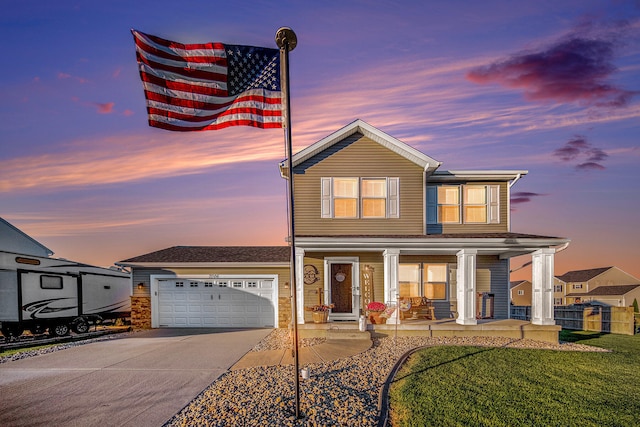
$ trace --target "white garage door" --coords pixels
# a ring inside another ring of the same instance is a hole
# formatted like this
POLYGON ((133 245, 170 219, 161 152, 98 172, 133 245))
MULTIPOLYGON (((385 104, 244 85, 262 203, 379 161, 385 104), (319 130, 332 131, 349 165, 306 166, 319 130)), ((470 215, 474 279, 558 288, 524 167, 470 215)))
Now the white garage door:
POLYGON ((175 279, 158 279, 158 321, 160 327, 274 327, 275 319, 275 313, 274 278, 221 278, 213 279, 185 278, 175 279))

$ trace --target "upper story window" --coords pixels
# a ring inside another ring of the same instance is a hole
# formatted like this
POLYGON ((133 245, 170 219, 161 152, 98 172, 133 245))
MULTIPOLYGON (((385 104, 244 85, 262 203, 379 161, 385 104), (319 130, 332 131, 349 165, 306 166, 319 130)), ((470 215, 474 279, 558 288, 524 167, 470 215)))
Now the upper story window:
POLYGON ((563 292, 563 285, 561 284, 558 284, 554 285, 554 292, 563 292))
POLYGON ((321 218, 399 218, 399 178, 368 178, 346 177, 321 178, 321 218))
POLYGON ((500 222, 499 212, 499 197, 500 189, 499 185, 440 185, 427 187, 427 223, 432 224, 496 224, 500 222))

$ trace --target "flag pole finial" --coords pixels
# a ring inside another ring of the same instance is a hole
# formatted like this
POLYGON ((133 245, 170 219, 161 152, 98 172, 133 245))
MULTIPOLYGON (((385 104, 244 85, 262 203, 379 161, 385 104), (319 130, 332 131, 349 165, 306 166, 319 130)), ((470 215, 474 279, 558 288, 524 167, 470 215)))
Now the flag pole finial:
POLYGON ((275 38, 276 43, 280 49, 281 48, 285 47, 285 43, 288 43, 288 51, 293 51, 297 45, 297 37, 295 33, 291 28, 287 27, 282 27, 277 30, 275 38))

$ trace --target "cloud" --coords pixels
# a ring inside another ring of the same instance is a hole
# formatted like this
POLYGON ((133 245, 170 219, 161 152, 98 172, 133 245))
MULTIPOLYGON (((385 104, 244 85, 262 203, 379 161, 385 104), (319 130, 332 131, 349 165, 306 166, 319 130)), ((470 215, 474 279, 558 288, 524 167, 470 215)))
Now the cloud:
POLYGON ((583 163, 576 166, 576 169, 581 170, 589 171, 590 170, 602 170, 606 169, 605 167, 597 163, 593 162, 585 162, 587 163, 583 163))
POLYGON ((622 45, 627 24, 618 23, 603 31, 594 24, 587 22, 564 37, 537 49, 517 53, 507 58, 470 70, 466 76, 469 81, 480 84, 497 83, 509 88, 522 89, 526 99, 534 101, 555 101, 561 103, 575 103, 589 106, 610 107, 625 107, 638 92, 618 88, 607 80, 618 70, 613 63, 616 51, 622 45))
POLYGON ((113 102, 110 102, 106 103, 96 103, 93 105, 97 106, 99 115, 100 114, 110 114, 113 112, 113 108, 116 104, 113 102))
POLYGON ((546 196, 546 194, 530 192, 516 192, 511 194, 510 202, 512 206, 530 202, 533 198, 541 196, 546 196))
POLYGON ((100 139, 74 142, 46 153, 34 154, 0 161, 0 194, 28 190, 39 192, 48 192, 54 189, 58 190, 143 181, 202 173, 216 167, 245 162, 270 160, 276 162, 284 157, 281 132, 249 128, 236 128, 226 131, 224 139, 210 132, 196 132, 176 138, 174 134, 167 132, 144 133, 125 137, 110 136, 100 139))
POLYGON ((585 162, 576 165, 576 169, 584 171, 593 170, 602 170, 606 169, 603 165, 599 163, 607 159, 610 156, 600 148, 594 147, 588 142, 584 136, 576 135, 561 147, 553 151, 553 155, 564 162, 570 162, 579 158, 586 160, 585 162))
POLYGON ((57 78, 61 80, 72 79, 82 84, 89 82, 89 80, 85 78, 76 76, 73 76, 70 74, 62 72, 57 73, 57 78))

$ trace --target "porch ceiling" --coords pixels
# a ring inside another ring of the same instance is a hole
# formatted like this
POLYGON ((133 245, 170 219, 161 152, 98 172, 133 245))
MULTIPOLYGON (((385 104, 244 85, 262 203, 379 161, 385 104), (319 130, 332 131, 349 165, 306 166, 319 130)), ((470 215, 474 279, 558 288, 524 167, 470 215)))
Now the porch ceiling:
POLYGON ((482 255, 496 255, 503 259, 530 254, 540 249, 553 248, 566 245, 571 241, 565 238, 529 235, 514 233, 497 233, 493 234, 458 234, 413 236, 296 236, 296 246, 307 251, 383 251, 388 249, 399 250, 400 254, 410 255, 454 255, 462 249, 475 249, 482 255))

